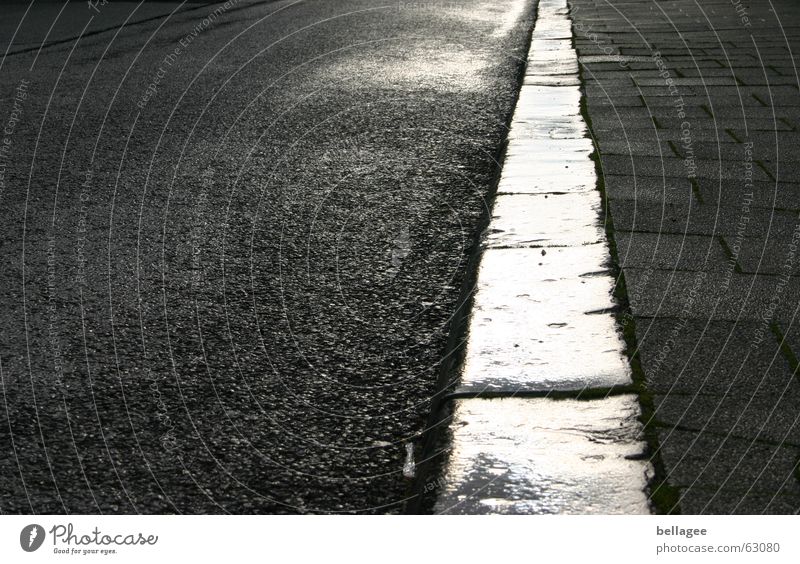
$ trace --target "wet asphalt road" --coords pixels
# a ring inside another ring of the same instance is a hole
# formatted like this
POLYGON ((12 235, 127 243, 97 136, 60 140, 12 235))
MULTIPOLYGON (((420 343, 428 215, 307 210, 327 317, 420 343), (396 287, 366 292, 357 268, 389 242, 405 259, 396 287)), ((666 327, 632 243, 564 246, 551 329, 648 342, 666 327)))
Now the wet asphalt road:
MULTIPOLYGON (((0 356, 2 375, 0 418, 0 511, 8 513, 256 512, 401 512, 410 488, 402 473, 407 441, 419 445, 466 266, 495 172, 497 155, 518 90, 518 73, 534 14, 531 0, 402 3, 369 1, 241 2, 204 24, 202 20, 224 4, 209 5, 90 36, 30 50, 30 37, 45 33, 32 12, 26 42, 0 66, 1 121, 6 130, 0 133, 0 214, 0 356)), ((87 17, 70 5, 60 39, 79 34, 87 17)))

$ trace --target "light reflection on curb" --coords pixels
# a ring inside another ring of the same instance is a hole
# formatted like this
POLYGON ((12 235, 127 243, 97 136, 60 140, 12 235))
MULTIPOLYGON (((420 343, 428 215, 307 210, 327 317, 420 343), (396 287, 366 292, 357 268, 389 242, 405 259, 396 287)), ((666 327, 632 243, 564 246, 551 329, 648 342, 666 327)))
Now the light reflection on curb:
POLYGON ((450 448, 435 507, 436 513, 650 513, 646 490, 653 467, 644 459, 645 446, 637 396, 630 394, 593 399, 514 398, 519 393, 587 390, 633 384, 623 339, 614 318, 613 279, 609 269, 610 253, 600 221, 601 199, 591 154, 593 150, 581 112, 577 56, 572 45, 572 29, 565 0, 541 0, 525 75, 509 135, 509 142, 492 217, 486 233, 466 345, 465 359, 457 392, 486 392, 507 397, 462 399, 454 401, 450 448))

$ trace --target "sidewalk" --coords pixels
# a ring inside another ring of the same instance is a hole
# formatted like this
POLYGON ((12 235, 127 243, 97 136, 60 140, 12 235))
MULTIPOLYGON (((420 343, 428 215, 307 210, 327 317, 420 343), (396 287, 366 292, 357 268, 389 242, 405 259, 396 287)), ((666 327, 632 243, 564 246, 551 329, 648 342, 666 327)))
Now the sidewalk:
POLYGON ((800 508, 800 381, 797 373, 800 342, 796 321, 800 284, 798 255, 800 195, 798 180, 800 99, 798 75, 793 57, 800 52, 800 4, 787 0, 769 2, 679 1, 674 2, 575 0, 570 2, 574 36, 585 91, 586 113, 598 153, 611 243, 622 270, 629 307, 623 317, 630 346, 637 348, 633 369, 646 386, 645 421, 658 440, 662 476, 681 513, 796 513, 800 508))

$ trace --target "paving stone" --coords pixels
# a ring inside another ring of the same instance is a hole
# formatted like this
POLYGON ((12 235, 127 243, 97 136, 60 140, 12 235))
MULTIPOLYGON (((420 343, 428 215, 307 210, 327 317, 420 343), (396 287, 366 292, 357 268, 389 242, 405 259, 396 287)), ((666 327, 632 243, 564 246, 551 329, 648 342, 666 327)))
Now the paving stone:
POLYGON ((791 182, 796 181, 800 176, 800 167, 798 167, 797 163, 783 160, 779 156, 776 162, 763 161, 761 164, 763 167, 770 175, 773 180, 779 183, 786 181, 791 182))
POLYGON ((756 493, 771 495, 776 494, 794 496, 800 495, 800 484, 793 478, 800 450, 793 447, 769 445, 749 440, 708 433, 670 429, 658 431, 663 462, 669 470, 669 481, 675 485, 687 488, 720 489, 734 489, 743 493, 749 489, 756 493))
POLYGON ((790 319, 800 293, 800 279, 792 277, 786 283, 779 276, 751 275, 719 272, 655 271, 626 267, 625 274, 632 311, 637 316, 716 320, 761 320, 765 318, 776 322, 790 319))
MULTIPOLYGON (((585 92, 610 218, 636 328, 641 363, 662 424, 713 430, 705 435, 666 428, 658 432, 670 484, 680 486, 684 513, 794 513, 800 509, 800 474, 793 471, 799 449, 775 446, 785 436, 797 446, 798 383, 789 357, 800 355, 800 319, 794 319, 800 294, 800 268, 793 238, 800 223, 800 134, 797 130, 800 98, 795 67, 784 36, 776 33, 774 15, 758 3, 746 5, 751 19, 745 28, 728 0, 712 0, 701 7, 692 0, 656 3, 633 0, 612 4, 590 0, 571 1, 576 35, 588 27, 619 56, 605 60, 588 35, 575 43, 587 80, 585 92), (788 335, 782 351, 771 329, 776 325, 788 335), (688 122, 691 147, 680 140, 688 122), (619 69, 624 57, 633 57, 630 69, 619 69), (658 73, 668 71, 673 91, 658 73), (685 157, 693 158, 692 171, 686 168, 685 157), (680 101, 684 115, 678 116, 675 102, 680 101), (658 49, 663 67, 651 55, 658 49)), ((786 0, 774 0, 770 7, 790 24, 800 20, 800 4, 786 0)), ((784 26, 792 50, 800 48, 797 26, 784 26)))
POLYGON ((719 396, 729 392, 744 396, 760 389, 779 397, 794 376, 791 366, 781 352, 777 341, 772 334, 765 334, 760 322, 688 320, 655 318, 636 318, 637 349, 643 364, 648 390, 660 394, 702 394, 719 396))
POLYGON ((705 236, 679 235, 656 233, 624 232, 620 231, 615 233, 617 252, 621 267, 631 267, 680 270, 725 270, 729 268, 728 259, 717 237, 705 236))
MULTIPOLYGON (((721 131, 720 142, 715 141, 703 141, 693 142, 691 148, 691 156, 697 159, 722 162, 722 167, 742 171, 742 178, 745 159, 745 152, 746 148, 744 143, 730 143, 729 136, 721 131)), ((779 155, 776 155, 774 146, 754 145, 748 149, 752 156, 750 160, 765 163, 778 159, 782 168, 787 164, 794 164, 800 157, 795 150, 782 148, 779 155)), ((689 153, 682 143, 677 143, 673 140, 675 148, 681 158, 685 158, 689 153)), ((774 174, 773 167, 766 165, 770 172, 774 174)))
POLYGON ((754 182, 752 187, 748 187, 742 182, 722 183, 718 180, 704 179, 698 179, 697 184, 701 196, 706 205, 714 207, 736 203, 740 206, 751 200, 748 207, 757 208, 792 210, 800 210, 800 184, 786 181, 776 182, 772 181, 760 182, 754 182))
POLYGON ((599 148, 599 153, 603 158, 607 155, 620 155, 632 157, 646 156, 664 158, 675 158, 675 154, 668 143, 660 144, 657 138, 653 137, 652 139, 614 139, 606 138, 598 140, 599 148))
POLYGON ((435 508, 436 513, 461 514, 502 513, 511 514, 649 514, 650 507, 644 491, 651 473, 649 463, 638 459, 643 451, 638 401, 634 395, 625 395, 590 401, 538 399, 469 399, 456 402, 452 420, 452 447, 435 508))
POLYGON ((793 258, 794 254, 791 248, 792 244, 791 237, 784 234, 762 233, 761 236, 740 238, 733 236, 725 236, 724 240, 735 256, 738 264, 744 273, 761 274, 783 274, 787 273, 792 276, 800 276, 800 261, 793 258))
POLYGON ((791 108, 779 107, 762 107, 740 106, 720 106, 713 109, 713 115, 717 117, 740 118, 744 116, 748 119, 752 118, 769 119, 784 117, 785 118, 792 118, 796 117, 796 110, 791 108))
MULTIPOLYGON (((696 78, 674 78, 673 81, 676 86, 712 86, 725 85, 732 86, 736 85, 736 81, 732 78, 728 77, 713 77, 704 76, 696 78)), ((640 86, 661 86, 664 82, 664 78, 658 78, 650 79, 642 78, 637 78, 636 83, 640 86)))
POLYGON ((738 490, 728 487, 720 489, 715 488, 705 489, 698 487, 693 487, 681 490, 679 505, 683 514, 694 515, 702 514, 719 515, 734 515, 775 514, 779 515, 796 514, 800 513, 800 495, 792 495, 781 491, 779 495, 756 493, 745 490, 738 490))
POLYGON ((800 413, 797 409, 800 401, 800 383, 790 374, 783 389, 774 390, 758 387, 747 394, 737 390, 726 395, 682 394, 656 395, 654 399, 656 420, 660 423, 738 437, 800 447, 800 413))
MULTIPOLYGON (((598 126, 592 121, 592 133, 597 139, 610 138, 620 138, 658 135, 664 143, 671 141, 676 144, 681 142, 682 132, 679 128, 680 122, 674 121, 666 121, 662 119, 659 130, 641 120, 638 128, 629 127, 627 122, 624 128, 614 121, 598 126)), ((691 138, 693 144, 697 142, 726 144, 741 143, 742 138, 746 137, 741 130, 730 129, 713 128, 696 128, 691 130, 691 138), (736 137, 732 136, 731 132, 738 133, 742 136, 736 137)), ((751 138, 759 132, 751 131, 751 138)))
MULTIPOLYGON (((771 151, 775 151, 777 143, 779 158, 786 155, 785 151, 788 149, 796 149, 800 141, 800 134, 792 131, 764 132, 753 131, 748 135, 748 140, 752 142, 756 151, 759 151, 761 147, 765 147, 771 151)), ((768 155, 761 155, 766 158, 768 155)))
POLYGON ((670 204, 687 206, 696 203, 691 183, 688 179, 657 177, 618 175, 604 174, 603 179, 608 200, 626 200, 632 203, 627 205, 652 204, 670 204))
POLYGON ((797 316, 798 312, 798 304, 796 304, 793 313, 795 317, 789 316, 782 321, 778 321, 777 326, 784 338, 784 345, 788 347, 789 353, 796 359, 800 359, 800 317, 797 316))
MULTIPOLYGON (((604 119, 602 117, 592 118, 593 131, 600 137, 620 134, 630 130, 638 130, 655 131, 658 125, 649 117, 644 118, 626 117, 622 111, 618 117, 616 117, 604 119)), ((637 131, 637 135, 641 134, 637 131)))
MULTIPOLYGON (((675 107, 665 106, 641 107, 628 108, 622 111, 612 106, 602 106, 592 107, 591 117, 594 121, 599 117, 611 117, 615 118, 624 114, 629 117, 636 117, 642 119, 648 119, 657 118, 660 123, 672 119, 680 119, 677 115, 675 107)), ((684 105, 683 110, 686 115, 694 118, 711 119, 706 106, 700 106, 690 107, 684 105)), ((771 113, 763 115, 764 118, 772 119, 773 115, 771 113)), ((732 117, 738 118, 743 114, 741 110, 732 117)))
MULTIPOLYGON (((713 98, 713 107, 737 107, 741 106, 762 107, 766 105, 751 95, 745 95, 741 96, 735 95, 717 96, 713 98)), ((709 100, 708 96, 682 94, 681 97, 686 107, 697 107, 708 106, 709 100)), ((672 97, 648 97, 644 99, 644 105, 651 107, 664 106, 675 107, 675 99, 672 97)), ((620 100, 626 96, 620 95, 620 100)), ((632 96, 633 92, 627 95, 632 96)), ((797 104, 800 105, 800 99, 797 104)))
MULTIPOLYGON (((797 98, 799 94, 797 86, 740 86, 736 87, 716 86, 710 90, 710 97, 715 98, 719 96, 739 96, 754 95, 762 99, 769 105, 770 101, 774 104, 780 105, 783 100, 797 98)), ((693 87, 698 93, 702 93, 698 87, 693 87)))
POLYGON ((759 208, 743 209, 733 198, 729 198, 728 205, 718 207, 712 204, 680 203, 682 204, 642 202, 632 206, 625 200, 613 199, 609 202, 615 229, 626 231, 641 231, 659 233, 693 234, 697 235, 752 236, 757 233, 770 233, 789 241, 798 224, 796 212, 759 208))
POLYGON ((604 96, 587 98, 587 105, 590 109, 600 107, 615 107, 619 108, 628 107, 644 107, 644 102, 640 96, 631 94, 633 95, 615 97, 613 100, 604 96))
MULTIPOLYGON (((699 178, 735 180, 742 180, 744 173, 744 168, 741 162, 735 164, 739 166, 731 166, 720 160, 705 160, 694 157, 693 164, 693 176, 688 175, 689 169, 687 160, 676 157, 667 158, 651 157, 643 157, 632 160, 622 156, 607 155, 602 157, 602 167, 605 173, 621 175, 636 175, 699 178)), ((752 167, 754 181, 766 181, 771 179, 767 173, 756 167, 752 167)), ((676 142, 679 137, 675 137, 676 142)))
MULTIPOLYGON (((684 67, 679 70, 684 77, 697 77, 701 76, 706 77, 732 77, 737 76, 740 72, 744 72, 742 68, 738 67, 736 69, 724 68, 688 68, 684 67)), ((770 76, 781 76, 773 71, 766 69, 770 76)), ((757 70, 753 72, 759 72, 757 70)))

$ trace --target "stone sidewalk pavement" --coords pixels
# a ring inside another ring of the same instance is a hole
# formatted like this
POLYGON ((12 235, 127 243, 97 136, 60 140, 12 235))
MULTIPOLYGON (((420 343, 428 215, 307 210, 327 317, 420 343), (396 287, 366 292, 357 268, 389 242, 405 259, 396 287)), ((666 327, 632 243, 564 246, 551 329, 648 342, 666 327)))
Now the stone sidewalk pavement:
POLYGON ((622 318, 638 381, 644 384, 645 421, 658 452, 655 462, 660 475, 652 493, 661 510, 689 513, 797 513, 800 509, 800 331, 796 317, 800 295, 800 179, 796 173, 800 165, 800 83, 794 57, 800 55, 800 4, 794 0, 737 1, 571 0, 570 9, 586 100, 585 110, 594 139, 606 205, 606 224, 620 271, 619 287, 626 303, 622 318))

